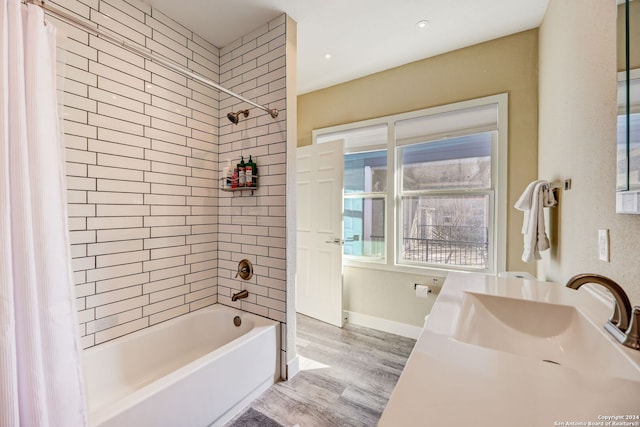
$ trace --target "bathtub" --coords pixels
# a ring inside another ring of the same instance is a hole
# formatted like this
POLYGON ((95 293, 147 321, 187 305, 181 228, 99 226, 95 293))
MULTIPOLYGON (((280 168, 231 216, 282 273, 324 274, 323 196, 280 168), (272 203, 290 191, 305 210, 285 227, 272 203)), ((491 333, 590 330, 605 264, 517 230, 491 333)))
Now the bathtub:
POLYGON ((277 322, 216 304, 86 350, 83 354, 83 365, 86 386, 90 426, 112 427, 205 426, 221 426, 242 410, 247 404, 265 390, 279 378, 279 332, 277 322), (240 316, 241 326, 234 326, 234 316, 240 316))

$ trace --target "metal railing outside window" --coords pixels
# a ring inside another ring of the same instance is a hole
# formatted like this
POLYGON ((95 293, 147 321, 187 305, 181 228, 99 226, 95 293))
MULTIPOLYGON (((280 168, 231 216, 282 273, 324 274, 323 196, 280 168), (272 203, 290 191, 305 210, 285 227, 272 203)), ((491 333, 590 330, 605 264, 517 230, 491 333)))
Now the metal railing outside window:
POLYGON ((418 227, 417 232, 411 233, 405 229, 403 235, 402 243, 403 259, 412 262, 420 262, 432 264, 442 264, 486 269, 488 264, 488 227, 433 225, 423 225, 418 227))

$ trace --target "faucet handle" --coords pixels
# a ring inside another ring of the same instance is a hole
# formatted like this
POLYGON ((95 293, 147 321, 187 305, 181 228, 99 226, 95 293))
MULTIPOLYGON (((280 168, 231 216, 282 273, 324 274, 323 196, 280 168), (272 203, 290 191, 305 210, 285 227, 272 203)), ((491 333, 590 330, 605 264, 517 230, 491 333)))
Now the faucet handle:
POLYGON ((632 348, 636 350, 640 350, 640 306, 634 306, 632 309, 629 326, 625 333, 625 339, 622 344, 628 347, 632 348))
POLYGON ((253 266, 251 262, 247 259, 242 259, 238 264, 238 268, 235 277, 236 279, 239 275, 241 279, 245 280, 249 280, 253 275, 253 266))

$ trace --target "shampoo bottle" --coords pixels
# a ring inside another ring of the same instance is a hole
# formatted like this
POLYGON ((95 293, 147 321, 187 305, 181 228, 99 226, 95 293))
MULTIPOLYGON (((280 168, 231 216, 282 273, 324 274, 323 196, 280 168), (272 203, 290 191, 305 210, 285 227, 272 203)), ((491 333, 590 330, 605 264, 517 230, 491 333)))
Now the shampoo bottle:
POLYGON ((232 177, 231 184, 231 188, 236 188, 238 187, 239 175, 238 166, 234 167, 232 177))
POLYGON ((252 161, 252 157, 251 154, 248 163, 247 161, 246 168, 246 185, 252 187, 256 187, 257 185, 257 168, 256 163, 252 161))
POLYGON ((237 165, 238 169, 238 187, 244 187, 246 183, 246 174, 245 176, 246 170, 246 166, 242 155, 241 158, 241 162, 237 165))
POLYGON ((232 175, 233 173, 232 169, 231 160, 226 160, 226 164, 222 171, 221 182, 222 188, 230 188, 231 186, 232 175))

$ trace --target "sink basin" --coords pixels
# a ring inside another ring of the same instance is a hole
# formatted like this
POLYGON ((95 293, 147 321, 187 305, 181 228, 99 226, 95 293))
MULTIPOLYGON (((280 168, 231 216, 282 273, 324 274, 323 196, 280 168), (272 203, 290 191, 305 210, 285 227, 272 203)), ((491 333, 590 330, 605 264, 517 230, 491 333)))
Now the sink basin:
MULTIPOLYGON (((459 341, 509 353, 596 374, 625 378, 640 381, 640 368, 618 348, 619 344, 605 332, 602 325, 595 325, 580 311, 572 306, 547 303, 468 292, 464 292, 463 303, 453 338, 459 341)), ((602 319, 603 325, 607 319, 602 319)))

